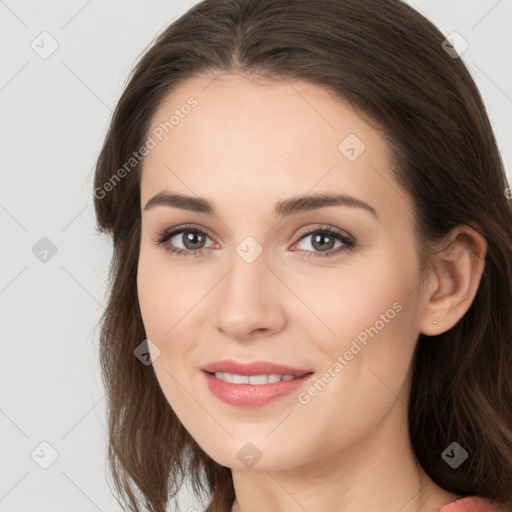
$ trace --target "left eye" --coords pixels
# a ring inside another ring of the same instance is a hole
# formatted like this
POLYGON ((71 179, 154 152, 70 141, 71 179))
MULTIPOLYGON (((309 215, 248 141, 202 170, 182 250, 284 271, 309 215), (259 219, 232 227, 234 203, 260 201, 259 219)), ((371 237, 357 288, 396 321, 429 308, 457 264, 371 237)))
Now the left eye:
POLYGON ((326 257, 333 256, 344 251, 349 251, 354 249, 355 245, 355 239, 348 235, 346 235, 328 226, 325 226, 306 233, 299 237, 297 243, 309 237, 313 237, 309 245, 314 249, 320 249, 320 252, 305 250, 309 253, 306 257, 326 257), (337 240, 338 240, 342 243, 338 247, 334 248, 332 244, 337 240), (328 250, 325 250, 326 246, 328 250))
POLYGON ((316 231, 305 235, 300 238, 299 242, 301 242, 309 238, 310 238, 310 243, 305 245, 310 247, 305 250, 318 249, 325 249, 329 250, 333 249, 335 244, 337 240, 340 241, 340 245, 344 242, 339 240, 341 240, 341 236, 337 234, 333 234, 329 232, 324 230, 325 231, 316 231))
MULTIPOLYGON (((183 226, 159 233, 155 241, 159 245, 163 245, 168 252, 178 255, 193 256, 200 255, 205 247, 205 242, 207 238, 211 238, 205 232, 192 226, 183 226), (176 247, 174 239, 180 240, 185 247, 176 247)), ((308 244, 313 250, 305 249, 304 252, 309 253, 306 257, 321 257, 332 256, 343 251, 353 250, 356 241, 350 236, 343 234, 329 227, 325 227, 303 233, 297 237, 294 245, 298 244, 307 238, 312 236, 312 241, 308 244), (341 244, 334 248, 334 245, 337 239, 341 244)), ((208 247, 214 246, 214 243, 208 247)))

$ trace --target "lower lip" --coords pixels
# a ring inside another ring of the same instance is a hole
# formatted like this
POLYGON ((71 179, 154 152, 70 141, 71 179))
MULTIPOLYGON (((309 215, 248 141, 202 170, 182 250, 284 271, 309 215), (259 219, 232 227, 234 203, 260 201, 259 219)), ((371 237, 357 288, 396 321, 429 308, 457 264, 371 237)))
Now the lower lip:
POLYGON ((287 381, 281 381, 274 383, 256 385, 246 384, 236 384, 227 382, 217 378, 212 374, 203 371, 206 378, 208 387, 212 394, 221 400, 227 403, 235 406, 252 408, 262 406, 291 393, 301 387, 308 380, 312 377, 313 373, 307 374, 299 378, 287 381))

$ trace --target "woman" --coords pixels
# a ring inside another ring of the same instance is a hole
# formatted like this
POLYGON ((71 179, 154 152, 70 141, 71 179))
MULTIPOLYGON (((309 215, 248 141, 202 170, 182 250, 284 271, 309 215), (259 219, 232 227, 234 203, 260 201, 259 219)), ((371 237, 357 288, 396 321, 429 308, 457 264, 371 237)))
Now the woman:
POLYGON ((162 512, 188 477, 197 497, 208 494, 208 512, 319 511, 446 512, 512 510, 512 345, 512 212, 503 165, 482 99, 458 53, 433 24, 399 0, 204 0, 166 29, 140 60, 118 104, 96 167, 94 196, 99 229, 113 236, 110 301, 103 315, 100 342, 102 369, 109 400, 109 460, 119 498, 129 509, 162 512))

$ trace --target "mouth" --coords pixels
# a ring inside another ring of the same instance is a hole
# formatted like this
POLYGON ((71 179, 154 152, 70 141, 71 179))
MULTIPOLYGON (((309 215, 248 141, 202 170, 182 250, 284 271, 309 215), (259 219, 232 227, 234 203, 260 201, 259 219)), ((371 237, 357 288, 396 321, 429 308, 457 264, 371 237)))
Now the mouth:
POLYGON ((300 375, 282 374, 261 374, 249 375, 224 372, 210 372, 203 370, 202 372, 205 377, 207 387, 211 394, 221 401, 235 407, 250 408, 261 407, 291 394, 303 386, 313 378, 314 372, 304 372, 300 375))
MULTIPOLYGON (((289 379, 297 377, 301 377, 313 371, 309 369, 303 369, 267 361, 257 361, 244 363, 231 360, 220 360, 204 365, 201 369, 206 372, 212 374, 222 374, 233 375, 241 378, 250 377, 259 377, 262 382, 262 376, 267 376, 271 377, 271 382, 276 378, 275 375, 289 379)), ((243 379, 240 383, 246 383, 243 379)), ((257 383, 256 379, 253 383, 257 383)))
POLYGON ((272 384, 280 382, 285 382, 294 380, 298 380, 313 373, 314 372, 307 372, 300 375, 284 374, 271 374, 247 375, 225 372, 204 372, 218 379, 231 384, 240 385, 246 384, 247 385, 261 385, 272 384))

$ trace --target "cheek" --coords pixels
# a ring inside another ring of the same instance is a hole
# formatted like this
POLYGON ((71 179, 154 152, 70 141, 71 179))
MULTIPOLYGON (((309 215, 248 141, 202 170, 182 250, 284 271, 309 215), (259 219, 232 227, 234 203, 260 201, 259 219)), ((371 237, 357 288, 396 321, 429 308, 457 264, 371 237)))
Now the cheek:
POLYGON ((346 312, 334 327, 340 334, 336 343, 329 347, 322 373, 318 377, 320 381, 303 391, 299 401, 303 408, 304 422, 308 423, 308 416, 315 415, 318 423, 318 438, 332 438, 333 431, 341 446, 356 441, 362 434, 374 428, 383 421, 397 400, 407 403, 409 370, 415 344, 416 334, 411 316, 415 313, 406 294, 387 288, 375 288, 371 301, 356 303, 357 322, 346 312))
MULTIPOLYGON (((418 335, 417 328, 418 303, 417 298, 418 269, 414 261, 399 258, 390 252, 388 257, 381 257, 378 264, 367 266, 360 279, 352 279, 348 287, 339 293, 344 297, 337 305, 329 305, 329 318, 333 319, 332 328, 337 334, 337 339, 329 353, 330 360, 334 362, 340 354, 347 362, 343 369, 344 379, 340 379, 350 387, 356 383, 362 384, 380 380, 384 381, 379 384, 384 392, 388 392, 386 386, 396 391, 402 386, 408 370, 418 335)), ((370 396, 365 390, 360 396, 370 396)), ((370 393, 375 393, 374 388, 370 393)))
POLYGON ((137 284, 139 301, 142 309, 145 309, 148 316, 159 318, 172 310, 173 303, 168 301, 177 301, 177 292, 179 289, 179 294, 187 293, 187 289, 181 288, 180 277, 181 274, 178 268, 173 268, 169 263, 170 256, 163 248, 151 246, 149 241, 143 239, 141 243, 137 273, 137 284), (157 309, 160 315, 156 314, 157 309))
POLYGON ((141 313, 147 336, 151 339, 152 335, 156 339, 162 338, 163 334, 170 329, 175 322, 173 317, 181 297, 176 292, 180 287, 171 274, 162 269, 164 262, 158 250, 142 246, 140 252, 137 273, 137 287, 138 297, 141 313))
POLYGON ((191 273, 178 264, 169 261, 170 257, 165 250, 142 246, 139 258, 137 273, 137 290, 140 309, 147 338, 155 342, 164 355, 184 357, 193 347, 192 340, 197 340, 197 336, 190 336, 198 327, 195 318, 202 299, 205 294, 205 287, 200 284, 205 281, 196 276, 192 277, 191 273))
POLYGON ((186 311, 190 308, 189 301, 176 291, 180 289, 180 283, 175 280, 173 274, 180 274, 176 271, 170 272, 162 268, 165 262, 159 252, 150 248, 141 247, 137 272, 137 288, 139 305, 146 335, 158 348, 157 357, 152 356, 152 365, 160 385, 169 403, 175 405, 177 401, 183 400, 180 389, 171 375, 183 379, 176 374, 176 368, 170 363, 176 359, 183 360, 188 349, 183 340, 183 329, 187 330, 186 321, 186 311), (176 342, 179 336, 181 342, 176 342))
POLYGON ((388 345, 398 341, 397 334, 409 328, 410 316, 414 314, 414 306, 411 302, 418 280, 416 264, 389 251, 369 261, 365 259, 356 267, 352 268, 350 274, 331 279, 328 285, 329 292, 323 295, 316 292, 310 303, 317 305, 321 317, 326 319, 333 331, 334 340, 350 340, 357 339, 363 343, 372 339, 383 340, 381 345, 388 345))
POLYGON ((194 332, 191 309, 200 297, 194 290, 187 286, 187 273, 179 270, 179 264, 172 267, 166 260, 166 256, 150 248, 141 248, 137 273, 137 283, 139 303, 146 335, 158 348, 158 357, 153 358, 152 366, 159 385, 166 399, 181 422, 188 431, 194 433, 193 437, 197 437, 197 426, 205 423, 204 412, 193 398, 197 392, 189 392, 191 373, 195 360, 194 345, 195 336, 189 337, 188 333, 194 332))

